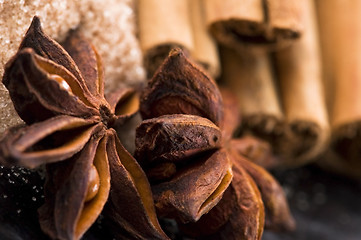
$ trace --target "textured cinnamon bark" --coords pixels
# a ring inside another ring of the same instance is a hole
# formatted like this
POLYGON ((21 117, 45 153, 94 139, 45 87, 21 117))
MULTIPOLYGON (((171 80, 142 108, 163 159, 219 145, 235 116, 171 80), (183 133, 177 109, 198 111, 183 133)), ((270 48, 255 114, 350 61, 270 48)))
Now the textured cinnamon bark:
POLYGON ((327 166, 335 171, 342 172, 350 176, 361 176, 361 167, 359 145, 361 138, 361 98, 359 97, 361 93, 361 25, 359 19, 361 12, 361 2, 357 1, 317 1, 317 9, 319 16, 320 34, 323 57, 325 68, 325 82, 328 90, 334 92, 330 92, 326 95, 333 99, 329 102, 331 111, 330 120, 332 132, 331 141, 331 150, 328 154, 328 156, 321 164, 327 166))
POLYGON ((188 5, 188 1, 180 0, 175 0, 171 1, 167 0, 140 0, 138 3, 138 19, 140 44, 144 54, 144 63, 147 70, 148 77, 151 77, 168 54, 171 49, 177 46, 189 51, 193 49, 193 39, 188 5))
POLYGON ((267 53, 263 51, 244 51, 242 55, 227 48, 221 48, 221 55, 222 65, 223 71, 222 80, 237 94, 242 114, 243 122, 242 133, 255 135, 271 143, 274 149, 275 154, 282 155, 289 155, 288 150, 283 143, 288 137, 289 132, 284 125, 284 118, 278 97, 276 86, 274 80, 269 58, 267 53))
POLYGON ((211 32, 218 41, 229 46, 235 46, 241 49, 246 44, 266 46, 280 46, 289 41, 297 38, 301 35, 302 27, 301 21, 303 14, 300 4, 301 1, 293 0, 289 1, 273 0, 208 0, 205 7, 207 15, 207 23, 211 32))
POLYGON ((205 68, 210 75, 214 78, 218 77, 220 73, 220 66, 217 46, 216 45, 213 39, 208 32, 206 28, 204 3, 203 0, 189 0, 190 13, 191 17, 192 31, 193 35, 194 47, 191 53, 192 57, 201 65, 205 68))
POLYGON ((214 41, 208 33, 206 28, 204 8, 203 0, 176 0, 172 1, 164 0, 140 0, 138 4, 138 15, 140 44, 144 54, 144 63, 149 79, 153 75, 166 57, 171 49, 178 47, 190 54, 195 61, 199 63, 213 77, 217 77, 220 72, 220 66, 217 48, 214 41))
POLYGON ((208 1, 204 1, 206 13, 206 23, 212 34, 218 41, 228 45, 233 45, 237 44, 239 39, 251 41, 256 41, 258 36, 260 35, 263 30, 262 24, 265 18, 263 12, 263 7, 262 0, 246 0, 241 2, 237 0, 210 0, 208 1), (244 37, 242 38, 240 33, 244 33, 245 35, 249 35, 248 38, 244 37))
POLYGON ((269 26, 268 27, 270 32, 274 31, 274 36, 276 41, 288 40, 295 39, 299 38, 307 27, 305 26, 303 21, 305 17, 306 12, 304 6, 304 1, 296 0, 290 0, 286 1, 282 0, 263 0, 267 18, 269 26))
POLYGON ((325 149, 329 133, 327 113, 322 82, 321 78, 322 76, 317 27, 315 12, 314 2, 310 0, 301 1, 305 10, 305 14, 304 23, 305 29, 301 38, 291 46, 275 53, 275 58, 280 85, 281 95, 284 108, 285 118, 293 137, 291 142, 290 142, 294 157, 288 164, 293 165, 298 165, 312 160, 325 149))

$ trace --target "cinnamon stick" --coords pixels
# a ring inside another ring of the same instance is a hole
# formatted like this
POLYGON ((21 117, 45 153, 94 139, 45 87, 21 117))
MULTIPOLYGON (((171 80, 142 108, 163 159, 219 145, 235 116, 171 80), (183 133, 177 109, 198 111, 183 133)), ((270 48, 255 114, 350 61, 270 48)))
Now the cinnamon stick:
POLYGON ((140 44, 144 54, 144 64, 149 78, 152 76, 168 54, 170 50, 176 47, 180 48, 189 55, 207 71, 214 78, 218 77, 220 71, 220 67, 217 47, 214 41, 206 29, 204 9, 202 0, 139 0, 138 4, 139 34, 140 44))
POLYGON ((317 3, 317 10, 319 18, 323 59, 325 66, 325 82, 328 86, 328 90, 334 90, 327 95, 334 100, 329 101, 331 112, 330 116, 331 128, 331 149, 326 156, 320 163, 325 166, 339 172, 345 173, 349 176, 361 177, 361 154, 360 150, 361 138, 361 35, 361 23, 358 18, 361 14, 361 2, 350 0, 343 1, 331 0, 319 0, 317 3))
POLYGON ((274 41, 277 41, 297 39, 302 35, 304 30, 308 27, 304 25, 304 20, 306 12, 304 6, 306 0, 286 0, 288 1, 280 0, 264 0, 264 6, 266 14, 266 20, 268 24, 268 28, 266 34, 270 34, 269 39, 274 39, 274 41))
POLYGON ((218 77, 220 73, 220 66, 217 46, 214 40, 210 35, 206 28, 205 15, 203 0, 189 0, 192 29, 194 46, 193 50, 191 51, 191 55, 197 62, 201 64, 210 75, 214 78, 218 77))
MULTIPOLYGON (((288 135, 288 132, 284 125, 284 118, 277 92, 277 88, 275 83, 268 53, 264 51, 256 51, 252 50, 244 51, 240 54, 232 49, 221 47, 222 80, 229 89, 233 90, 238 98, 242 116, 242 135, 254 135, 271 143, 276 155, 280 155, 284 157, 289 155, 285 146, 284 142, 288 135)), ((281 162, 276 162, 264 167, 274 167, 273 165, 281 164, 281 162)))
POLYGON ((220 42, 231 47, 244 48, 244 45, 257 45, 271 47, 281 46, 290 41, 300 37, 302 30, 302 20, 303 12, 299 0, 288 0, 286 1, 278 0, 205 0, 206 18, 206 22, 213 36, 220 42))
POLYGON ((191 26, 188 1, 182 0, 138 0, 138 17, 140 46, 144 54, 144 63, 148 77, 152 76, 172 48, 179 47, 184 50, 191 51, 193 50, 193 38, 191 26))
POLYGON ((327 113, 322 82, 321 60, 320 58, 318 36, 315 9, 313 0, 302 1, 305 12, 304 23, 305 29, 301 38, 292 45, 275 53, 275 59, 279 77, 282 100, 285 114, 285 119, 290 129, 292 137, 289 142, 293 152, 293 158, 286 164, 293 165, 297 165, 305 163, 312 160, 325 149, 329 134, 329 130, 327 113))

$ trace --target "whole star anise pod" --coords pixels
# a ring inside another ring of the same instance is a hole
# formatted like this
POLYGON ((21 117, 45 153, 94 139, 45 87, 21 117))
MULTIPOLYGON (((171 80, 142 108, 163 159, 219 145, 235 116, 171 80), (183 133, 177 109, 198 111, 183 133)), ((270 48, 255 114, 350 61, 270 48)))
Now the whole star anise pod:
POLYGON ((42 32, 39 18, 35 16, 15 56, 6 64, 3 82, 8 89, 16 110, 26 124, 7 131, 0 143, 0 162, 5 165, 18 165, 31 168, 46 164, 45 203, 39 210, 39 219, 42 230, 53 239, 80 239, 98 217, 107 201, 109 211, 113 213, 112 218, 121 233, 118 237, 138 239, 167 239, 160 226, 156 217, 150 185, 143 171, 135 160, 120 143, 115 129, 139 109, 134 90, 129 89, 121 90, 106 100, 104 96, 102 63, 94 47, 90 44, 76 31, 72 31, 61 46, 42 32))
POLYGON ((162 217, 172 217, 183 223, 196 221, 218 203, 232 179, 231 163, 225 151, 219 149, 222 143, 220 127, 216 126, 222 121, 222 99, 214 82, 190 63, 180 49, 174 49, 162 66, 148 83, 148 87, 144 91, 141 99, 140 112, 144 120, 136 131, 136 146, 135 157, 145 170, 149 178, 155 183, 152 187, 157 213, 162 217))
MULTIPOLYGON (((261 168, 253 164, 241 154, 255 156, 253 151, 247 152, 243 150, 258 146, 247 140, 237 139, 232 139, 233 133, 240 121, 238 109, 231 97, 225 94, 224 101, 216 83, 186 57, 179 48, 171 51, 168 57, 149 82, 141 97, 140 109, 143 121, 136 131, 136 149, 135 156, 150 177, 157 213, 161 216, 176 218, 182 231, 195 238, 232 239, 260 239, 263 232, 265 213, 267 225, 275 228, 285 226, 292 228, 293 224, 282 189, 271 175, 261 168)), ((267 152, 261 152, 263 158, 267 152)))

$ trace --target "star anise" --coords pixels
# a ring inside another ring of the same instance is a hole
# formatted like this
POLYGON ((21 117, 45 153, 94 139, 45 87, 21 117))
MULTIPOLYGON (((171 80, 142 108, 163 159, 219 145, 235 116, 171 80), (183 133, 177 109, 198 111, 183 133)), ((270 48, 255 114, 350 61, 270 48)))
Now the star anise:
POLYGON ((139 105, 135 91, 130 89, 123 90, 110 96, 107 101, 104 96, 102 63, 94 47, 90 44, 76 31, 72 31, 62 46, 43 33, 38 16, 34 18, 15 56, 6 64, 3 82, 8 89, 16 110, 27 125, 14 128, 7 131, 0 143, 0 162, 5 165, 18 165, 30 168, 46 165, 47 178, 45 186, 45 204, 38 210, 41 229, 53 239, 79 239, 96 220, 108 200, 108 210, 113 212, 112 219, 121 231, 119 237, 142 239, 167 239, 158 222, 155 212, 150 186, 145 174, 136 161, 121 144, 114 129, 137 111, 139 105))
MULTIPOLYGON (((136 130, 136 149, 135 156, 145 170, 149 177, 153 177, 152 187, 157 212, 162 216, 175 218, 183 231, 193 237, 199 238, 230 239, 260 239, 262 235, 266 210, 266 225, 275 228, 284 226, 293 227, 293 222, 282 189, 271 175, 260 167, 253 164, 240 154, 251 147, 258 147, 247 140, 237 139, 230 139, 239 123, 239 114, 233 100, 225 95, 223 103, 221 94, 215 82, 189 60, 185 56, 179 48, 171 51, 168 57, 149 82, 141 98, 140 111, 144 120, 136 130), (230 176, 233 171, 233 181, 230 176)), ((262 158, 267 154, 263 151, 262 158)))
POLYGON ((173 217, 182 222, 196 221, 218 203, 231 181, 232 177, 230 160, 225 152, 220 150, 221 142, 221 130, 217 125, 221 121, 223 112, 220 107, 222 103, 221 97, 215 83, 190 63, 184 56, 180 49, 174 49, 163 65, 149 82, 143 93, 140 110, 142 117, 145 119, 136 130, 136 146, 135 157, 143 167, 151 180, 155 183, 152 187, 157 213, 162 217, 173 217))

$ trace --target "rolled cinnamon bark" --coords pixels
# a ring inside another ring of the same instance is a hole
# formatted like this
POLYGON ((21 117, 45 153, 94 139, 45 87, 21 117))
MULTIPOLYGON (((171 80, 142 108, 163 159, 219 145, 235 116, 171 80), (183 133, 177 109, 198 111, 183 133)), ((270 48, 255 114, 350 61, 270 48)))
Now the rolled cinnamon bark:
POLYGON ((325 67, 325 82, 328 86, 327 90, 334 90, 327 95, 333 100, 329 101, 331 112, 330 116, 331 130, 331 149, 325 158, 323 158, 320 164, 336 171, 344 173, 350 176, 361 177, 361 154, 360 150, 361 138, 361 31, 361 23, 359 20, 361 13, 361 2, 350 0, 341 1, 337 0, 318 0, 317 3, 317 8, 323 59, 325 67))
POLYGON ((304 18, 306 17, 307 11, 305 13, 304 2, 308 0, 290 0, 286 1, 282 0, 264 0, 264 6, 266 17, 266 21, 268 21, 268 28, 266 34, 270 34, 269 39, 273 38, 276 42, 279 41, 298 39, 302 35, 304 30, 307 28, 304 24, 304 18))
POLYGON ((146 68, 148 77, 152 76, 168 54, 171 49, 178 47, 182 49, 204 68, 211 76, 215 78, 219 75, 220 67, 217 47, 214 41, 209 34, 206 28, 203 4, 202 0, 139 0, 138 5, 139 36, 140 44, 144 54, 144 64, 146 68))
POLYGON ((206 28, 205 18, 205 14, 203 0, 189 0, 192 29, 193 36, 194 46, 193 50, 191 52, 191 56, 214 78, 218 77, 220 73, 220 65, 219 61, 218 50, 215 42, 208 32, 206 28))
POLYGON ((185 50, 192 51, 194 47, 193 44, 193 38, 190 20, 189 7, 188 1, 182 0, 138 0, 138 14, 139 34, 140 44, 144 54, 144 64, 146 68, 148 77, 152 76, 172 48, 179 47, 185 50))
POLYGON ((314 2, 313 0, 302 1, 305 12, 304 24, 305 29, 301 38, 292 45, 275 53, 275 61, 280 84, 281 94, 285 115, 285 119, 290 129, 292 137, 290 141, 293 154, 293 158, 286 164, 293 165, 299 165, 315 159, 315 157, 324 150, 329 136, 329 131, 328 120, 322 81, 321 58, 320 58, 317 26, 314 2))
MULTIPOLYGON (((242 116, 242 134, 245 135, 249 134, 254 135, 271 143, 275 154, 281 156, 282 159, 290 154, 284 143, 288 137, 289 131, 285 128, 284 117, 279 100, 268 53, 264 51, 244 51, 240 54, 232 49, 221 47, 222 80, 226 86, 233 90, 238 98, 242 116)), ((278 162, 272 162, 271 165, 264 167, 274 167, 274 165, 282 164, 281 160, 278 162)))
POLYGON ((286 1, 278 0, 205 0, 206 18, 206 22, 213 36, 220 42, 232 47, 243 48, 246 44, 274 47, 281 46, 293 39, 297 39, 301 35, 302 27, 302 21, 303 11, 299 0, 288 0, 286 1))

